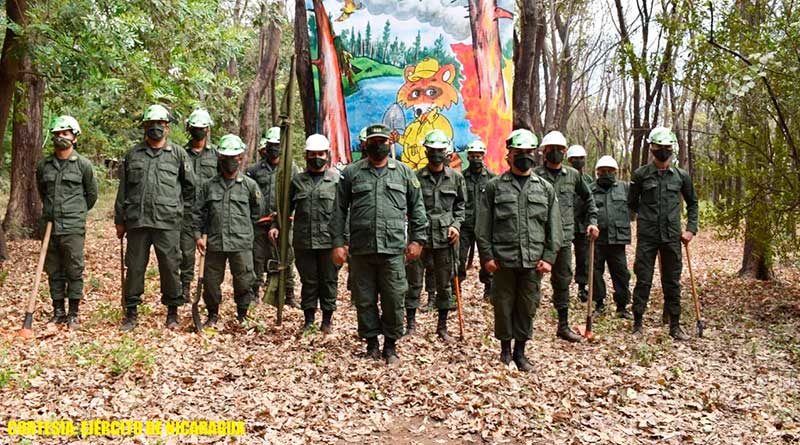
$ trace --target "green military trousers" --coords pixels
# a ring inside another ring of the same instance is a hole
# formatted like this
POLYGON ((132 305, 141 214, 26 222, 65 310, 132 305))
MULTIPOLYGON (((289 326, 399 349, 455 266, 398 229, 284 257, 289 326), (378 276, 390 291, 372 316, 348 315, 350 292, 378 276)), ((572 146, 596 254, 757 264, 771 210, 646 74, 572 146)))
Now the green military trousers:
POLYGON ((495 337, 501 341, 512 340, 524 341, 531 339, 533 322, 540 300, 540 292, 541 274, 534 269, 526 268, 501 268, 494 272, 492 292, 492 298, 495 320, 495 337))
MULTIPOLYGON (((474 244, 476 242, 474 229, 462 227, 462 230, 460 234, 460 249, 458 269, 459 279, 461 283, 466 279, 467 271, 467 263, 469 259, 469 250, 474 244)), ((484 284, 488 284, 491 283, 492 275, 483 268, 481 266, 479 273, 479 281, 484 284)), ((478 255, 477 252, 477 246, 473 252, 473 254, 477 260, 478 255)))
POLYGON ((352 284, 358 324, 358 335, 363 338, 372 338, 382 334, 388 338, 398 339, 403 335, 404 325, 404 301, 408 288, 403 254, 365 254, 350 256, 350 272, 353 277, 352 284))
POLYGON ((607 263, 614 290, 614 299, 617 311, 621 311, 625 309, 630 302, 630 292, 629 288, 630 278, 630 272, 628 269, 626 256, 625 245, 619 244, 595 245, 593 292, 593 297, 598 307, 603 306, 606 295, 606 286, 604 278, 605 266, 607 263))
POLYGON ((552 266, 551 276, 550 279, 553 291, 553 301, 554 307, 558 310, 563 309, 567 309, 569 305, 569 286, 573 278, 572 265, 572 247, 568 244, 559 248, 555 262, 552 266))
POLYGON ((221 287, 224 277, 226 262, 228 262, 233 279, 234 299, 237 308, 248 308, 252 300, 253 294, 253 282, 256 278, 253 269, 252 250, 235 252, 207 252, 204 269, 204 286, 203 298, 207 307, 218 308, 222 298, 221 287))
POLYGON ((127 307, 135 307, 142 303, 141 296, 144 291, 144 281, 150 255, 150 247, 154 247, 159 269, 162 304, 169 306, 179 306, 185 303, 180 284, 179 268, 181 259, 180 242, 180 230, 165 230, 146 228, 137 228, 127 232, 128 243, 125 258, 127 273, 125 287, 126 303, 127 307))
POLYGON ((48 247, 44 266, 48 276, 51 298, 55 300, 72 299, 78 300, 82 298, 83 289, 84 255, 84 248, 85 234, 68 234, 66 235, 51 235, 48 247))
POLYGON ((661 282, 667 312, 672 316, 676 317, 680 315, 680 280, 682 269, 682 260, 681 241, 667 242, 658 242, 639 238, 637 242, 634 269, 636 280, 633 297, 633 314, 644 314, 647 306, 652 285, 652 280, 656 258, 660 252, 661 262, 661 282))
POLYGON ((588 285, 588 266, 589 246, 588 235, 585 233, 576 233, 572 242, 574 248, 575 266, 575 272, 574 276, 576 284, 585 286, 588 285))
MULTIPOLYGON (((259 226, 254 226, 254 238, 252 255, 253 257, 253 266, 256 278, 253 283, 253 289, 254 297, 259 298, 261 288, 266 285, 264 274, 269 272, 267 269, 271 260, 274 261, 279 261, 279 252, 277 247, 268 239, 266 228, 259 226)), ((295 277, 294 268, 289 267, 287 273, 286 289, 287 294, 293 294, 295 285, 295 277)), ((294 260, 294 253, 291 246, 289 248, 288 261, 290 265, 294 260)))
POLYGON ((193 281, 194 277, 194 273, 196 252, 196 241, 194 237, 194 230, 190 219, 184 218, 180 236, 181 261, 180 268, 180 281, 183 287, 189 287, 193 281))
POLYGON ((451 283, 454 257, 452 258, 451 247, 436 249, 424 248, 419 259, 408 264, 407 269, 409 288, 405 301, 405 309, 417 309, 420 304, 420 296, 426 272, 425 264, 430 260, 433 265, 432 272, 436 287, 436 307, 440 310, 448 310, 457 308, 453 296, 451 283))
POLYGON ((297 249, 295 253, 295 263, 301 280, 301 306, 303 310, 320 308, 324 311, 336 311, 336 304, 339 267, 332 262, 331 249, 297 249))

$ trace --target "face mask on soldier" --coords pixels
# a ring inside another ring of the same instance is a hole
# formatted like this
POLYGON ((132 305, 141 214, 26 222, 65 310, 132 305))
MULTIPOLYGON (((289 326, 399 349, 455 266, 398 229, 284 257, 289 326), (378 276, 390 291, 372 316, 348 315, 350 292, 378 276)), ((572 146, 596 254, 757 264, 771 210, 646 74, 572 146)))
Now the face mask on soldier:
POLYGON ((221 170, 225 173, 230 174, 236 172, 239 168, 240 163, 237 157, 223 157, 219 162, 221 170))
POLYGON ((63 150, 69 149, 72 145, 72 141, 70 139, 58 136, 54 137, 53 141, 55 149, 60 151, 63 150))
POLYGON ((371 143, 367 145, 366 151, 368 155, 374 160, 378 162, 382 161, 389 155, 390 151, 390 145, 387 143, 371 143))
POLYGON ((205 138, 207 132, 206 128, 196 127, 190 127, 189 132, 190 134, 192 139, 196 141, 199 141, 205 138))
POLYGON ((662 162, 667 162, 665 161, 669 160, 672 155, 672 151, 666 148, 659 148, 656 150, 652 150, 654 157, 658 160, 662 162))
POLYGON ((148 138, 155 141, 159 141, 163 139, 165 135, 165 128, 162 124, 157 124, 150 127, 146 130, 146 134, 148 138))

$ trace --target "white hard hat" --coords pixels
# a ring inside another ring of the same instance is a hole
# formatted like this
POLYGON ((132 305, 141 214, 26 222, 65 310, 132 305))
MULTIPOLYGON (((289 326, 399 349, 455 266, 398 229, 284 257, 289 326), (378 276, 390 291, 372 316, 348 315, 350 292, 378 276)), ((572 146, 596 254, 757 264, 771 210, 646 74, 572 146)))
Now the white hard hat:
POLYGON ((478 139, 471 142, 467 145, 467 153, 486 153, 486 146, 482 141, 478 139))
POLYGON ((612 156, 606 155, 600 158, 597 163, 595 169, 596 170, 603 167, 609 167, 618 170, 618 164, 612 156))
POLYGON ((545 135, 541 142, 540 146, 544 146, 551 145, 558 146, 567 147, 567 143, 566 139, 562 133, 558 131, 551 131, 545 135))
POLYGON ((567 159, 575 157, 586 157, 587 155, 586 151, 583 146, 579 145, 574 145, 570 146, 566 154, 567 159))
POLYGON ((323 135, 319 134, 311 134, 306 140, 305 147, 305 151, 326 151, 330 150, 330 143, 328 139, 323 135))

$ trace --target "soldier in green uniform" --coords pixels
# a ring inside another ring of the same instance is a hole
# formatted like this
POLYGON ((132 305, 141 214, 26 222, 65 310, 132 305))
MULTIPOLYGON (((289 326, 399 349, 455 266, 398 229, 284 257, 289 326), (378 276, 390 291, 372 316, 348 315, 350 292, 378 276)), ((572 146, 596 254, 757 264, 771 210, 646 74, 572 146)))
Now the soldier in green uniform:
MULTIPOLYGON (((588 252, 589 244, 586 232, 587 226, 587 204, 580 195, 576 195, 574 203, 574 236, 573 243, 575 262, 575 272, 574 277, 579 289, 578 296, 581 302, 586 302, 588 295, 587 287, 588 283, 588 252)), ((567 151, 566 157, 571 166, 579 172, 583 177, 585 183, 590 184, 593 180, 590 176, 584 173, 587 153, 582 145, 571 145, 567 151)))
POLYGON ((661 282, 664 295, 666 310, 669 314, 670 334, 675 340, 686 340, 690 337, 680 328, 680 278, 682 270, 681 242, 687 245, 698 231, 698 201, 691 178, 686 171, 671 164, 673 148, 677 141, 675 134, 669 128, 657 127, 650 132, 648 139, 653 161, 639 168, 633 173, 628 196, 628 206, 637 219, 637 241, 634 271, 636 277, 633 308, 634 321, 633 334, 642 335, 644 313, 646 309, 652 284, 653 271, 656 257, 660 253, 661 265, 661 282), (687 214, 687 225, 685 230, 681 230, 681 196, 685 203, 687 214))
POLYGON ((482 195, 476 230, 476 235, 481 263, 488 273, 494 273, 491 297, 493 302, 495 325, 495 337, 501 341, 501 362, 507 365, 513 360, 520 371, 527 372, 533 369, 525 355, 525 343, 531 339, 533 319, 540 301, 540 286, 542 274, 550 272, 560 246, 562 237, 561 216, 553 186, 532 172, 535 161, 534 151, 539 143, 534 134, 524 129, 517 129, 512 132, 506 142, 508 153, 506 159, 512 169, 489 181, 482 195), (512 356, 511 345, 512 338, 515 342, 512 356))
POLYGON ((152 105, 145 112, 143 118, 144 140, 137 144, 126 153, 120 166, 120 179, 115 205, 115 223, 117 235, 120 239, 127 234, 128 246, 125 257, 125 263, 128 270, 125 285, 126 314, 120 329, 128 332, 137 325, 137 309, 144 291, 144 279, 150 255, 150 246, 154 247, 158 263, 162 296, 161 302, 168 307, 166 326, 172 329, 178 327, 178 307, 186 302, 181 290, 179 273, 181 257, 180 246, 180 234, 184 212, 192 210, 195 198, 195 181, 191 163, 185 150, 168 141, 170 113, 161 105, 152 105))
MULTIPOLYGON (((314 323, 317 307, 322 309, 322 332, 326 334, 332 331, 332 317, 336 307, 338 276, 339 267, 332 262, 331 253, 333 237, 331 223, 334 207, 334 202, 340 177, 338 170, 334 168, 327 169, 330 157, 330 141, 322 134, 315 134, 308 137, 305 144, 306 171, 295 176, 292 180, 289 196, 289 213, 294 213, 293 236, 293 245, 295 252, 295 261, 301 282, 301 307, 304 313, 303 332, 310 330, 314 323)), ((277 241, 279 234, 279 226, 275 221, 269 233, 270 240, 277 241)))
POLYGON ((586 212, 588 224, 586 231, 587 235, 595 239, 598 234, 597 221, 597 210, 587 182, 582 174, 573 168, 562 164, 567 148, 567 141, 559 131, 552 131, 543 138, 541 148, 545 161, 545 165, 539 166, 535 169, 536 174, 552 184, 557 197, 562 221, 563 242, 558 250, 551 277, 551 283, 553 290, 553 302, 558 314, 558 322, 557 337, 570 342, 578 342, 583 339, 580 335, 571 330, 568 319, 569 297, 569 286, 573 277, 571 266, 572 255, 571 242, 574 235, 574 203, 577 196, 581 197, 586 203, 586 212))
POLYGON ((447 320, 449 312, 457 307, 452 294, 451 282, 454 263, 458 259, 454 257, 454 246, 458 242, 461 225, 464 219, 466 192, 464 178, 459 172, 444 165, 447 150, 450 145, 450 138, 442 130, 432 130, 425 137, 423 143, 429 163, 416 173, 422 192, 428 222, 427 235, 427 243, 423 250, 421 259, 410 263, 407 269, 409 289, 405 302, 407 327, 406 334, 413 334, 416 329, 416 312, 418 308, 425 270, 424 263, 429 259, 433 264, 432 272, 435 276, 436 290, 436 306, 438 310, 437 337, 448 343, 455 340, 447 333, 447 320))
POLYGON ((76 151, 78 136, 82 133, 79 124, 73 117, 64 115, 56 118, 51 124, 50 131, 53 137, 54 153, 39 162, 36 171, 36 182, 39 195, 43 205, 43 220, 52 222, 52 231, 46 255, 45 264, 54 311, 50 323, 67 324, 71 330, 79 327, 78 312, 83 290, 84 250, 86 215, 96 202, 98 195, 98 189, 94 176, 91 162, 76 151), (65 299, 69 299, 69 312, 65 313, 65 299))
MULTIPOLYGON (((461 227, 460 240, 460 251, 458 272, 460 284, 466 279, 468 258, 475 244, 477 215, 480 209, 480 197, 485 191, 486 183, 497 175, 487 169, 483 162, 486 151, 486 145, 480 140, 475 140, 467 145, 468 167, 464 169, 462 173, 464 177, 467 189, 467 198, 465 210, 465 218, 461 227)), ((479 280, 484 286, 483 298, 488 301, 492 284, 491 279, 492 275, 480 267, 479 280)))
POLYGON ((603 156, 598 161, 595 168, 597 180, 590 185, 598 211, 598 224, 600 232, 595 246, 593 298, 595 302, 595 315, 600 315, 604 312, 606 292, 606 287, 603 275, 607 263, 614 289, 614 299, 618 318, 631 318, 626 306, 630 303, 630 273, 627 266, 626 247, 631 242, 631 227, 627 200, 628 194, 628 184, 617 179, 618 163, 610 156, 603 156))
POLYGON ((255 278, 252 253, 254 223, 262 213, 262 196, 257 183, 239 172, 246 146, 238 136, 229 133, 220 139, 218 158, 221 172, 202 186, 194 213, 195 238, 197 249, 206 255, 204 271, 204 291, 203 296, 208 314, 204 327, 215 327, 219 319, 219 307, 222 296, 220 285, 223 283, 226 261, 233 277, 234 299, 236 305, 237 319, 240 323, 244 321, 253 296, 253 282, 255 278), (202 237, 203 233, 208 235, 207 247, 202 237))
MULTIPOLYGON (((195 175, 196 183, 196 190, 198 194, 204 183, 218 174, 217 163, 218 154, 216 148, 209 142, 210 136, 210 130, 213 122, 207 110, 203 109, 196 109, 190 115, 186 123, 186 128, 191 138, 184 148, 192 165, 192 169, 195 175)), ((195 258, 195 244, 193 220, 193 212, 184 212, 181 234, 181 249, 182 255, 180 276, 182 285, 182 290, 185 300, 190 300, 190 292, 191 284, 194 278, 195 258)))
POLYGON ((349 248, 353 290, 357 312, 359 336, 367 340, 367 357, 378 359, 380 355, 378 336, 384 334, 383 357, 389 365, 397 361, 396 340, 403 335, 404 298, 408 288, 404 260, 412 261, 419 257, 426 240, 427 221, 419 181, 411 170, 401 162, 388 158, 392 145, 389 140, 391 130, 386 126, 378 124, 369 126, 367 134, 366 158, 350 165, 343 171, 336 199, 333 222, 333 262, 339 266, 347 259, 348 249, 345 243, 346 223, 349 215, 349 248), (408 225, 406 232, 406 216, 408 225))
MULTIPOLYGON (((261 139, 259 146, 259 154, 261 158, 256 164, 247 169, 246 174, 258 183, 264 201, 262 207, 266 217, 261 219, 261 222, 254 227, 255 233, 253 254, 256 278, 253 290, 256 300, 260 297, 260 288, 265 284, 263 280, 264 273, 270 274, 267 268, 271 261, 279 261, 279 254, 277 245, 268 239, 268 232, 273 221, 277 219, 277 189, 279 172, 280 152, 280 127, 272 127, 267 130, 265 137, 261 139)), ((300 306, 294 298, 294 269, 290 267, 287 274, 285 305, 292 307, 299 308, 300 306)), ((288 258, 289 264, 294 260, 293 251, 290 247, 288 258)), ((299 173, 299 169, 293 164, 293 176, 299 173)))

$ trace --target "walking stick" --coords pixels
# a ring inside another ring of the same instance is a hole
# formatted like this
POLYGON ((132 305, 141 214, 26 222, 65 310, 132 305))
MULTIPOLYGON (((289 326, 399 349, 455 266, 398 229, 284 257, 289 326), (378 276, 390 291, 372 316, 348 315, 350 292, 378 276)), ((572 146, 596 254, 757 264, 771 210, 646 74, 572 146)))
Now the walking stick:
POLYGON ((16 334, 22 338, 29 339, 33 337, 32 325, 33 317, 36 305, 36 300, 38 295, 42 273, 52 230, 53 221, 48 221, 46 226, 35 277, 34 286, 27 302, 26 311, 22 328, 16 334))
POLYGON ((701 305, 696 291, 691 260, 688 243, 684 244, 686 253, 688 270, 689 270, 691 288, 697 321, 696 322, 698 337, 703 338, 704 324, 702 320, 701 309, 701 305))
POLYGON ((458 275, 458 267, 456 263, 458 259, 456 252, 456 244, 451 244, 451 255, 453 267, 451 269, 453 276, 453 286, 456 297, 457 311, 459 326, 460 339, 463 340, 465 335, 464 330, 464 324, 462 300, 459 280, 458 275))
MULTIPOLYGON (((198 279, 195 296, 192 303, 192 316, 195 332, 199 333, 202 332, 202 324, 199 309, 199 302, 202 294, 204 283, 204 275, 205 253, 201 253, 198 263, 198 279)), ((207 249, 208 248, 207 243, 208 235, 204 234, 202 238, 207 249)))
POLYGON ((594 282, 593 284, 594 271, 595 240, 590 237, 589 244, 589 265, 587 311, 587 315, 585 329, 583 335, 587 340, 593 340, 593 335, 592 327, 593 321, 593 307, 592 309, 593 300, 594 282))
POLYGON ((123 312, 126 310, 125 281, 126 283, 124 256, 125 258, 124 241, 124 235, 119 241, 119 251, 120 265, 121 287, 121 305, 123 312))

